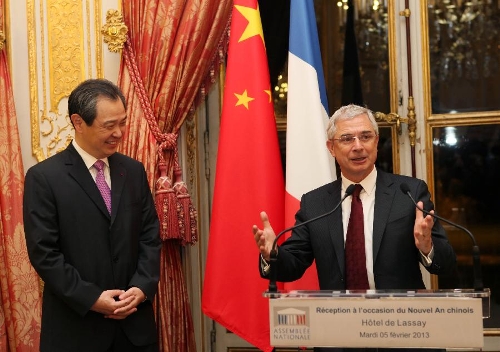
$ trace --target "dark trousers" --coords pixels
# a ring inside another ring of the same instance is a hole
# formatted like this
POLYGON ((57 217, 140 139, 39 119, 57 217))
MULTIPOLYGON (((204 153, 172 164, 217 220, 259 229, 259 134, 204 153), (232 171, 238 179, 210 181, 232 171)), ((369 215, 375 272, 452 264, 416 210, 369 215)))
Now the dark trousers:
POLYGON ((152 345, 142 346, 134 346, 120 328, 118 328, 114 331, 116 331, 114 340, 112 345, 107 352, 159 352, 159 347, 158 342, 152 345))

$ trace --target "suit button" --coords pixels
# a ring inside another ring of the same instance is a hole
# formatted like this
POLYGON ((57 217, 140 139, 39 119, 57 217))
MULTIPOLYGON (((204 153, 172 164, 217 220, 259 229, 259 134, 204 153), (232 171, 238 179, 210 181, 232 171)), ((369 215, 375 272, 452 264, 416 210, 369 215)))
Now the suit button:
POLYGON ((118 257, 114 256, 116 257, 113 257, 113 262, 116 263, 118 262, 118 257))

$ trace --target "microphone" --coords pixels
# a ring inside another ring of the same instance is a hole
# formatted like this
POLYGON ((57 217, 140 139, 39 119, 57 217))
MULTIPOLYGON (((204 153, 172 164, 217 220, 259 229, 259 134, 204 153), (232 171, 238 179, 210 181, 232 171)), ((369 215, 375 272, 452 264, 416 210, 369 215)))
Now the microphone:
POLYGON ((351 185, 347 187, 344 197, 340 201, 334 208, 326 213, 322 214, 318 216, 308 220, 285 229, 278 234, 273 242, 272 248, 270 252, 270 260, 271 264, 270 269, 270 279, 268 292, 277 292, 276 277, 276 271, 274 267, 271 262, 276 262, 277 258, 277 243, 280 237, 286 233, 297 228, 320 219, 329 215, 333 213, 343 202, 346 198, 350 196, 354 192, 355 184, 351 184, 351 185))
POLYGON ((402 183, 400 186, 401 191, 407 195, 411 200, 418 210, 422 211, 424 214, 429 215, 440 220, 461 230, 467 233, 473 242, 472 254, 473 262, 474 286, 474 291, 481 291, 484 289, 481 270, 480 259, 480 252, 476 240, 474 236, 469 230, 462 226, 435 214, 433 214, 426 210, 418 206, 417 202, 414 199, 411 194, 409 186, 405 183, 402 183))

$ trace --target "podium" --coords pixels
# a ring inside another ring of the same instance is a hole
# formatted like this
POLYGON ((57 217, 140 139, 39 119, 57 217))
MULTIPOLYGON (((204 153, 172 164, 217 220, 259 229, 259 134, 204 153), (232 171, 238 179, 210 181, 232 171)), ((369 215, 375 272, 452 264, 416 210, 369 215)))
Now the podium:
POLYGON ((490 290, 486 289, 478 291, 470 289, 456 289, 452 290, 407 290, 311 291, 265 292, 264 296, 269 298, 270 332, 271 345, 275 347, 328 347, 375 348, 450 348, 473 349, 482 348, 484 344, 482 319, 489 317, 490 303, 490 290))

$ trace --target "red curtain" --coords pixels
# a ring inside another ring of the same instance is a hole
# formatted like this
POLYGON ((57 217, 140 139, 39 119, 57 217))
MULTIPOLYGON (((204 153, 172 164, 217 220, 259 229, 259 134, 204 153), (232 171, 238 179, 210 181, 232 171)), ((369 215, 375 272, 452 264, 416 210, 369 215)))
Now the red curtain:
MULTIPOLYGON (((0 287, 1 291, 0 324, 0 352, 9 351, 27 352, 32 351, 38 351, 41 320, 41 292, 39 279, 29 261, 26 249, 22 213, 22 200, 24 176, 17 119, 15 110, 11 80, 7 62, 5 42, 0 42, 0 193, 0 287)), ((0 0, 0 31, 6 36, 4 17, 5 0, 0 0)))
POLYGON ((134 1, 122 1, 124 20, 128 28, 128 40, 125 46, 119 79, 119 84, 127 98, 129 119, 125 138, 120 151, 143 162, 146 168, 151 187, 156 193, 157 208, 162 226, 162 270, 158 293, 155 303, 160 340, 160 351, 196 351, 191 314, 180 254, 182 244, 196 242, 196 214, 190 202, 185 185, 182 181, 177 156, 177 137, 183 122, 191 115, 209 87, 215 80, 218 68, 225 55, 232 0, 139 0, 134 1), (179 214, 176 209, 183 209, 179 214))

